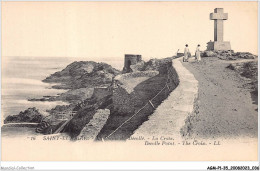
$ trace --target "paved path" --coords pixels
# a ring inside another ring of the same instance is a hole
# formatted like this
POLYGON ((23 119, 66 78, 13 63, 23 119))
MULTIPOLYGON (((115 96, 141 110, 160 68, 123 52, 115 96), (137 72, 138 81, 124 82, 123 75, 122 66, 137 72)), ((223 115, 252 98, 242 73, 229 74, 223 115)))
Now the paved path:
POLYGON ((175 140, 182 139, 182 136, 180 130, 185 124, 185 120, 187 117, 193 110, 194 101, 197 96, 198 90, 198 82, 190 71, 183 67, 182 62, 181 63, 182 58, 178 58, 173 60, 173 66, 176 70, 180 80, 180 84, 178 86, 162 103, 149 118, 149 120, 143 123, 134 133, 131 137, 137 137, 142 136, 148 139, 149 137, 156 136, 169 136, 174 137, 175 140))

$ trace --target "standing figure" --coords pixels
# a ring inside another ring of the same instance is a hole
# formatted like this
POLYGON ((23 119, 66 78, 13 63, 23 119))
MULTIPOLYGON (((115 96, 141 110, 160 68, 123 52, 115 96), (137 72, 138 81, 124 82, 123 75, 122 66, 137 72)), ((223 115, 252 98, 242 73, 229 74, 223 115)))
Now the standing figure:
POLYGON ((178 49, 175 56, 178 56, 179 49, 178 49))
POLYGON ((201 60, 200 51, 200 45, 199 43, 196 49, 195 57, 197 61, 200 61, 201 60))
POLYGON ((184 55, 183 62, 188 62, 188 58, 190 53, 188 46, 188 43, 187 45, 186 43, 184 51, 184 55))

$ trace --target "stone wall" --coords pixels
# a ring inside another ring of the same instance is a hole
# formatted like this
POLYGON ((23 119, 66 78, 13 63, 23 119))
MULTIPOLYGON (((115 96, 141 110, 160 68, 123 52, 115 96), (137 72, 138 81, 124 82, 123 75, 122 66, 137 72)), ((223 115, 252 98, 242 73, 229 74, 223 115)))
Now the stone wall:
POLYGON ((143 124, 143 122, 147 121, 150 115, 154 113, 154 111, 162 102, 168 98, 170 93, 178 86, 179 82, 178 76, 175 70, 172 66, 172 59, 165 59, 160 62, 158 68, 159 74, 147 80, 142 82, 136 86, 134 91, 129 94, 120 84, 114 89, 112 98, 113 102, 113 107, 110 108, 111 113, 106 123, 98 135, 96 139, 99 140, 126 140, 133 134, 135 130, 143 124))
POLYGON ((114 78, 115 81, 117 85, 115 89, 114 87, 112 99, 113 100, 114 110, 119 111, 117 112, 126 114, 130 113, 134 113, 135 111, 135 106, 138 101, 138 97, 139 95, 134 92, 130 93, 124 88, 124 85, 122 85, 123 80, 124 80, 137 77, 153 77, 159 74, 159 72, 157 71, 141 71, 137 72, 129 73, 119 75, 114 78))
MULTIPOLYGON (((120 84, 120 82, 118 82, 117 88, 114 89, 112 98, 113 102, 114 110, 118 111, 120 113, 125 114, 130 113, 134 114, 136 111, 135 106, 138 106, 134 103, 139 103, 137 102, 141 100, 138 100, 140 95, 133 92, 130 94, 128 93, 126 89, 123 88, 120 84)), ((169 91, 167 87, 166 95, 167 95, 178 86, 179 82, 178 74, 177 74, 176 70, 172 67, 172 63, 170 61, 170 65, 168 65, 168 76, 167 84, 169 88, 169 91)), ((125 78, 123 79, 126 79, 129 74, 122 74, 126 76, 120 76, 125 78)), ((155 70, 153 74, 153 72, 149 74, 157 75, 155 70)), ((148 74, 148 72, 145 73, 148 74)), ((143 102, 146 103, 148 102, 143 102)))
POLYGON ((130 94, 122 87, 119 84, 117 88, 113 90, 113 95, 112 97, 114 109, 116 111, 118 111, 118 113, 123 113, 127 114, 130 113, 134 113, 134 102, 133 100, 135 95, 134 93, 130 94))
POLYGON ((167 86, 176 86, 171 88, 175 89, 179 83, 179 78, 177 73, 174 67, 170 67, 168 68, 169 72, 169 83, 171 83, 167 86))

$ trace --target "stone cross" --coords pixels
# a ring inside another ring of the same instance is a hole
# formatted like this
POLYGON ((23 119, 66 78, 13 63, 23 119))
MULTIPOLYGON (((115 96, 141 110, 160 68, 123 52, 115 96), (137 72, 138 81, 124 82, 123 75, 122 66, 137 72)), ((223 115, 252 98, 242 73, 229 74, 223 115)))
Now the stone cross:
POLYGON ((214 11, 214 13, 210 13, 210 20, 214 20, 214 42, 211 42, 211 41, 207 43, 207 50, 231 50, 231 46, 229 41, 223 41, 223 20, 227 20, 228 18, 228 14, 224 12, 223 8, 215 8, 214 11))
POLYGON ((214 20, 214 41, 217 41, 222 42, 223 40, 223 20, 227 20, 228 19, 228 15, 227 13, 223 13, 223 8, 215 8, 213 13, 210 14, 210 19, 213 20, 214 20))

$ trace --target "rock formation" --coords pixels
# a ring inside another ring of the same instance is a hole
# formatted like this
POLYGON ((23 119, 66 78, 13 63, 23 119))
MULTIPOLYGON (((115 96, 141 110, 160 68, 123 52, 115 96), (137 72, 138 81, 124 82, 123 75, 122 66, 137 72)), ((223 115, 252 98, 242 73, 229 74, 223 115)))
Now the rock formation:
POLYGON ((61 83, 58 85, 53 86, 53 88, 70 89, 74 89, 99 86, 111 84, 112 80, 112 78, 116 75, 120 73, 121 72, 117 70, 112 67, 112 66, 105 63, 99 63, 91 61, 82 61, 78 62, 74 62, 70 64, 64 69, 55 73, 43 80, 43 82, 54 83, 61 83))
POLYGON ((21 112, 17 115, 11 115, 7 116, 5 120, 4 121, 5 125, 7 123, 18 123, 25 122, 40 123, 43 117, 43 116, 34 106, 33 108, 29 108, 27 109, 23 112, 21 112))

